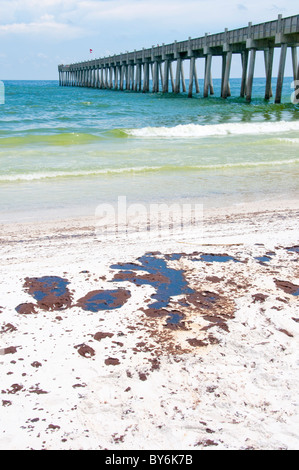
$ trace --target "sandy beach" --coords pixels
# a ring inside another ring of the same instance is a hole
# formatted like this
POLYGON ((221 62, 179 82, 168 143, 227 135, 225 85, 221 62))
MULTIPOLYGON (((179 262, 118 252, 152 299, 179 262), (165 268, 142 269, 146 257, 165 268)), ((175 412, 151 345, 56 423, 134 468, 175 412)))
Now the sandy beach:
POLYGON ((280 201, 279 205, 252 203, 205 212, 201 236, 195 229, 183 235, 157 239, 135 238, 101 239, 95 235, 95 220, 91 218, 29 224, 7 224, 1 226, 0 335, 1 398, 0 405, 0 449, 108 449, 112 450, 265 449, 299 449, 298 418, 298 308, 299 278, 298 201, 280 201))

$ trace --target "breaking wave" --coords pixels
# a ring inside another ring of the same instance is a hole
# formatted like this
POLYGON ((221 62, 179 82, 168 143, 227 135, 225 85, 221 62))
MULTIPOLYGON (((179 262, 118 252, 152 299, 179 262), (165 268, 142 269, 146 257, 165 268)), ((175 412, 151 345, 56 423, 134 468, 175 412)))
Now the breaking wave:
POLYGON ((243 123, 227 123, 211 125, 204 125, 192 124, 180 125, 173 127, 146 127, 138 129, 128 129, 126 134, 133 136, 150 138, 154 137, 165 138, 201 138, 215 136, 242 135, 261 135, 274 134, 295 131, 299 131, 299 121, 280 121, 278 122, 265 122, 243 123))

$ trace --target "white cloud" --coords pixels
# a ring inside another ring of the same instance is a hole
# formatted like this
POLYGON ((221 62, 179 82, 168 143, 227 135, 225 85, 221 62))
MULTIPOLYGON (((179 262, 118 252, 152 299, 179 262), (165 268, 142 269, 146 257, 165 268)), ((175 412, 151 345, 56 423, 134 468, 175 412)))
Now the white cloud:
POLYGON ((0 0, 0 34, 30 34, 57 35, 62 38, 68 35, 72 38, 95 33, 99 35, 101 31, 116 25, 127 33, 126 24, 136 23, 137 28, 144 26, 144 32, 150 34, 150 23, 157 31, 157 28, 176 29, 184 31, 190 26, 194 29, 205 27, 214 32, 236 23, 241 26, 249 21, 258 22, 275 17, 279 11, 288 14, 296 14, 293 0, 285 0, 275 6, 271 0, 265 0, 261 5, 260 0, 253 0, 247 4, 240 3, 236 0, 227 1, 224 6, 222 0, 91 0, 0 0))
POLYGON ((65 38, 70 39, 74 38, 79 37, 83 34, 83 30, 79 27, 54 21, 52 18, 43 17, 39 20, 34 22, 24 23, 13 23, 4 25, 0 25, 0 35, 37 35, 41 37, 49 37, 59 39, 63 39, 65 38))
MULTIPOLYGON (((298 7, 294 0, 251 0, 247 2, 240 0, 227 0, 224 4, 222 0, 177 0, 0 0, 0 39, 1 52, 7 55, 6 61, 2 56, 2 64, 7 62, 7 67, 1 67, 2 70, 24 57, 27 50, 31 51, 35 58, 46 63, 42 56, 37 57, 41 50, 49 56, 48 65, 58 55, 64 58, 57 63, 66 63, 89 58, 89 47, 93 48, 97 57, 150 46, 151 44, 185 40, 188 36, 197 37, 202 36, 206 32, 215 33, 223 31, 225 27, 232 29, 248 25, 248 21, 259 23, 277 18, 278 13, 288 16, 298 14, 298 7)), ((20 73, 18 68, 15 75, 20 73)))

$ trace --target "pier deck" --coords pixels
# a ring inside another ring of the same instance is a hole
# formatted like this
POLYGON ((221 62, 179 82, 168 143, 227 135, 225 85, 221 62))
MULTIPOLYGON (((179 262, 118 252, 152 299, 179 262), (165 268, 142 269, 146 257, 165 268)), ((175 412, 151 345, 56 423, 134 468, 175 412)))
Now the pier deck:
POLYGON ((291 47, 294 82, 294 90, 299 89, 299 71, 297 49, 299 42, 299 15, 283 18, 279 14, 278 19, 255 25, 249 24, 245 27, 229 31, 227 28, 222 32, 215 34, 206 34, 202 37, 179 42, 175 41, 171 44, 164 44, 145 49, 67 65, 59 65, 59 85, 66 86, 91 87, 105 89, 132 90, 142 92, 171 92, 176 93, 187 91, 185 82, 183 62, 189 59, 190 65, 188 96, 192 98, 193 90, 200 94, 196 63, 196 59, 204 59, 204 86, 202 92, 204 97, 214 93, 212 74, 212 60, 214 56, 222 56, 222 69, 221 96, 226 99, 230 94, 230 87, 229 83, 232 55, 239 54, 241 58, 241 83, 240 96, 251 102, 255 63, 256 51, 264 51, 266 79, 265 94, 266 101, 272 97, 272 73, 274 48, 280 48, 280 57, 275 96, 275 102, 280 104, 284 76, 287 48, 291 47), (150 91, 150 75, 153 83, 150 91), (174 62, 177 68, 172 71, 174 62))

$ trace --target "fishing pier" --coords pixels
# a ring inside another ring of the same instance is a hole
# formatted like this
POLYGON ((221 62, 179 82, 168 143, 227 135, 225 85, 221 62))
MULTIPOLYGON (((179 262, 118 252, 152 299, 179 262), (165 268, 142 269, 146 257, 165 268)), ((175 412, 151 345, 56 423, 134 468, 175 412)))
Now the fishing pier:
POLYGON ((299 43, 299 15, 283 18, 280 14, 276 20, 254 25, 250 23, 245 27, 233 30, 226 29, 222 32, 215 34, 206 34, 202 37, 179 42, 175 41, 171 44, 164 44, 137 51, 123 53, 107 57, 66 65, 59 65, 59 86, 91 87, 102 89, 129 90, 138 92, 169 93, 188 92, 188 97, 192 97, 194 91, 204 97, 214 93, 212 74, 212 58, 219 55, 222 59, 221 95, 224 99, 231 95, 230 88, 230 73, 233 54, 238 54, 240 58, 240 73, 241 79, 240 96, 250 102, 252 97, 252 90, 254 75, 256 55, 257 51, 263 51, 264 57, 266 81, 265 88, 265 99, 269 100, 273 95, 272 86, 272 79, 274 48, 280 48, 280 56, 275 91, 275 103, 281 103, 282 91, 287 52, 287 48, 291 48, 294 89, 299 88, 299 70, 297 50, 299 43), (199 90, 198 69, 199 65, 203 58, 204 81, 203 90, 199 90), (189 82, 187 91, 183 62, 189 60, 189 82))

